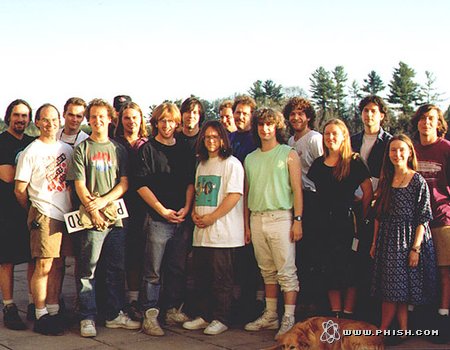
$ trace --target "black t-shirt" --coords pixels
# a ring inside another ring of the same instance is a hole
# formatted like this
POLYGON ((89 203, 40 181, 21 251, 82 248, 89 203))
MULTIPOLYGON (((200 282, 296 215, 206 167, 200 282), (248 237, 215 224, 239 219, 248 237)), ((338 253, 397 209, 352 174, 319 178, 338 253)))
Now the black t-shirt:
MULTIPOLYGON (((194 183, 194 166, 190 152, 182 142, 177 142, 171 146, 162 144, 153 138, 140 148, 137 162, 136 175, 136 181, 137 189, 146 186, 151 190, 164 207, 178 211, 180 209, 184 207, 185 203, 187 186, 194 183)), ((158 214, 148 205, 148 211, 153 219, 157 221, 166 221, 158 214)))
POLYGON ((370 178, 370 173, 366 166, 360 157, 351 160, 349 176, 340 181, 339 181, 334 177, 333 172, 334 167, 330 167, 324 164, 325 156, 321 156, 313 162, 307 175, 315 184, 320 203, 320 207, 325 210, 328 209, 344 209, 352 206, 354 199, 354 192, 365 179, 370 178))
MULTIPOLYGON (((17 154, 27 147, 34 139, 34 138, 28 135, 24 134, 22 139, 20 140, 16 138, 8 132, 6 131, 0 134, 0 165, 10 165, 15 166, 17 154)), ((14 192, 14 181, 8 184, 0 179, 0 217, 15 219, 10 215, 14 215, 14 211, 18 209, 18 204, 14 192)))

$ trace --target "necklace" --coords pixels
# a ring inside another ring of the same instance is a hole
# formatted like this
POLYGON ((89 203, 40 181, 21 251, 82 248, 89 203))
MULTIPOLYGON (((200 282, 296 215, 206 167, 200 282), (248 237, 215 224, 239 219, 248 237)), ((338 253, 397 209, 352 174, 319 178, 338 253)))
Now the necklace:
POLYGON ((403 187, 403 186, 405 182, 405 180, 409 172, 407 171, 403 176, 399 184, 398 178, 394 178, 393 183, 393 187, 399 187, 397 188, 403 187), (394 184, 397 183, 397 185, 394 184))

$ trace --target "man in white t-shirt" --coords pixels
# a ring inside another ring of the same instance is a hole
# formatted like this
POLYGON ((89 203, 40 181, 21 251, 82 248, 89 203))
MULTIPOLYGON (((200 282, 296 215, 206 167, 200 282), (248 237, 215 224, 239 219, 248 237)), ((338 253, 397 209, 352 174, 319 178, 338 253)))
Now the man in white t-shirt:
POLYGON ((300 159, 304 208, 303 213, 303 240, 296 242, 296 262, 300 281, 302 281, 301 300, 303 304, 310 305, 321 303, 317 296, 322 295, 318 289, 321 284, 317 282, 318 271, 320 271, 320 261, 318 261, 318 248, 321 243, 317 237, 317 224, 321 219, 321 215, 314 182, 306 176, 314 160, 323 154, 322 135, 318 132, 314 130, 314 126, 316 118, 314 107, 310 101, 301 97, 293 97, 288 101, 283 110, 283 115, 289 122, 291 129, 294 133, 288 140, 288 145, 294 148, 298 154, 300 159))
POLYGON ((35 122, 40 131, 40 136, 27 147, 20 155, 15 176, 15 193, 19 203, 28 213, 27 223, 30 230, 30 244, 32 257, 35 261, 35 268, 31 281, 31 289, 36 311, 36 320, 34 326, 34 331, 46 335, 58 335, 63 333, 63 326, 59 316, 59 297, 62 267, 60 256, 64 226, 64 214, 72 210, 69 190, 66 181, 66 174, 71 162, 73 150, 70 146, 56 139, 56 134, 60 125, 60 116, 58 110, 52 104, 45 104, 37 110, 35 122))
POLYGON ((63 116, 65 120, 64 127, 59 130, 56 136, 57 139, 62 141, 68 144, 73 148, 90 136, 88 134, 81 130, 81 124, 83 120, 86 106, 86 102, 82 99, 77 97, 72 97, 67 100, 64 106, 63 116))

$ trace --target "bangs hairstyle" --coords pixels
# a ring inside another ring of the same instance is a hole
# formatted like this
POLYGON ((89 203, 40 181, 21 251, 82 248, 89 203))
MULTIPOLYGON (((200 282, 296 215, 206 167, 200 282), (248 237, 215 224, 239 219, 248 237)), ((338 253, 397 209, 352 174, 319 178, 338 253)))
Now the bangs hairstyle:
POLYGON ((220 142, 220 149, 218 154, 221 159, 225 159, 232 155, 232 149, 228 138, 228 134, 224 126, 219 121, 215 120, 211 120, 206 122, 202 127, 199 134, 196 145, 196 151, 198 159, 203 162, 209 159, 209 154, 206 148, 205 143, 205 133, 208 128, 213 128, 219 134, 220 142))
POLYGON ((48 103, 46 103, 41 106, 40 106, 36 112, 35 117, 35 122, 39 120, 40 120, 40 116, 42 112, 45 108, 49 108, 50 107, 55 109, 58 115, 58 119, 60 122, 60 113, 58 109, 52 104, 48 103))
POLYGON ((138 135, 140 138, 149 136, 148 135, 146 126, 146 122, 142 111, 140 107, 137 103, 133 102, 127 102, 122 105, 122 106, 119 112, 118 123, 118 124, 115 130, 115 136, 123 137, 124 135, 124 130, 123 123, 122 119, 124 111, 127 109, 131 109, 135 110, 139 113, 141 118, 139 130, 138 135))
POLYGON ((76 97, 72 97, 67 100, 63 108, 63 115, 67 112, 68 106, 71 104, 78 106, 82 106, 82 107, 86 108, 87 104, 86 103, 82 98, 76 97))
POLYGON ((253 113, 252 118, 252 132, 254 140, 256 145, 260 148, 262 144, 260 138, 258 134, 258 124, 262 123, 266 123, 275 124, 276 128, 276 138, 279 144, 286 144, 286 124, 283 116, 280 112, 275 110, 271 108, 260 108, 253 113))
POLYGON ((415 138, 419 141, 418 128, 418 122, 424 115, 432 110, 436 110, 438 115, 438 119, 437 134, 438 137, 444 137, 448 130, 448 125, 446 121, 440 108, 433 104, 424 104, 417 109, 411 120, 412 130, 415 138))
POLYGON ((105 107, 107 110, 107 114, 110 118, 112 121, 115 116, 115 111, 111 104, 105 100, 100 98, 96 98, 92 100, 91 100, 88 105, 85 111, 85 115, 88 122, 89 121, 91 109, 93 107, 105 107))
POLYGON ((349 133, 348 129, 346 125, 342 120, 338 119, 331 119, 323 126, 323 148, 325 157, 329 157, 330 152, 325 143, 325 130, 327 126, 331 125, 335 125, 339 127, 343 135, 344 139, 340 147, 339 154, 339 159, 336 165, 333 169, 333 174, 336 179, 340 181, 349 176, 350 172, 350 166, 351 160, 359 157, 358 154, 353 152, 351 146, 349 133))
POLYGON ((225 100, 221 102, 219 108, 219 112, 226 108, 231 108, 233 111, 233 101, 231 100, 225 100))
POLYGON ((155 136, 158 134, 157 124, 159 120, 167 116, 170 116, 176 122, 178 126, 181 124, 181 115, 180 111, 177 106, 173 103, 168 102, 164 102, 156 107, 153 111, 151 120, 150 121, 152 129, 152 135, 155 136))
POLYGON ((399 140, 404 142, 407 144, 410 151, 410 155, 407 162, 408 167, 416 172, 418 165, 417 158, 413 144, 410 138, 404 134, 400 134, 392 137, 389 141, 386 147, 383 159, 383 163, 381 171, 379 184, 376 193, 376 214, 378 218, 389 211, 389 207, 392 194, 392 183, 394 175, 394 166, 391 161, 389 156, 390 152, 390 146, 393 141, 399 140))
POLYGON ((9 126, 9 124, 11 117, 12 112, 15 106, 22 104, 26 106, 28 108, 29 112, 29 121, 33 120, 32 119, 32 109, 28 102, 22 99, 16 99, 9 104, 6 110, 4 120, 5 124, 9 126))
POLYGON ((312 130, 314 130, 315 126, 316 114, 315 110, 311 102, 305 98, 299 97, 294 97, 289 99, 283 110, 283 114, 286 120, 289 121, 289 117, 293 110, 299 109, 304 112, 308 120, 308 127, 312 130))
POLYGON ((205 118, 205 113, 203 105, 200 100, 194 97, 190 97, 183 101, 181 105, 180 110, 181 115, 186 112, 190 112, 196 107, 194 106, 198 106, 199 116, 200 116, 199 121, 199 125, 203 125, 202 124, 205 118))

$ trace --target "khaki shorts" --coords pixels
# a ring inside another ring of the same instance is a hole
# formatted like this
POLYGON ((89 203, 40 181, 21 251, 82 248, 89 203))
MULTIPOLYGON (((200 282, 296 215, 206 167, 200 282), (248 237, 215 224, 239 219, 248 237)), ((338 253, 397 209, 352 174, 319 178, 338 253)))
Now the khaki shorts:
POLYGON ((432 228, 431 231, 437 259, 437 266, 450 266, 450 226, 444 226, 442 227, 432 228))
POLYGON ((30 231, 30 245, 32 258, 59 258, 62 250, 61 248, 64 229, 64 222, 51 218, 41 213, 35 208, 31 206, 28 215, 27 223, 30 231))

